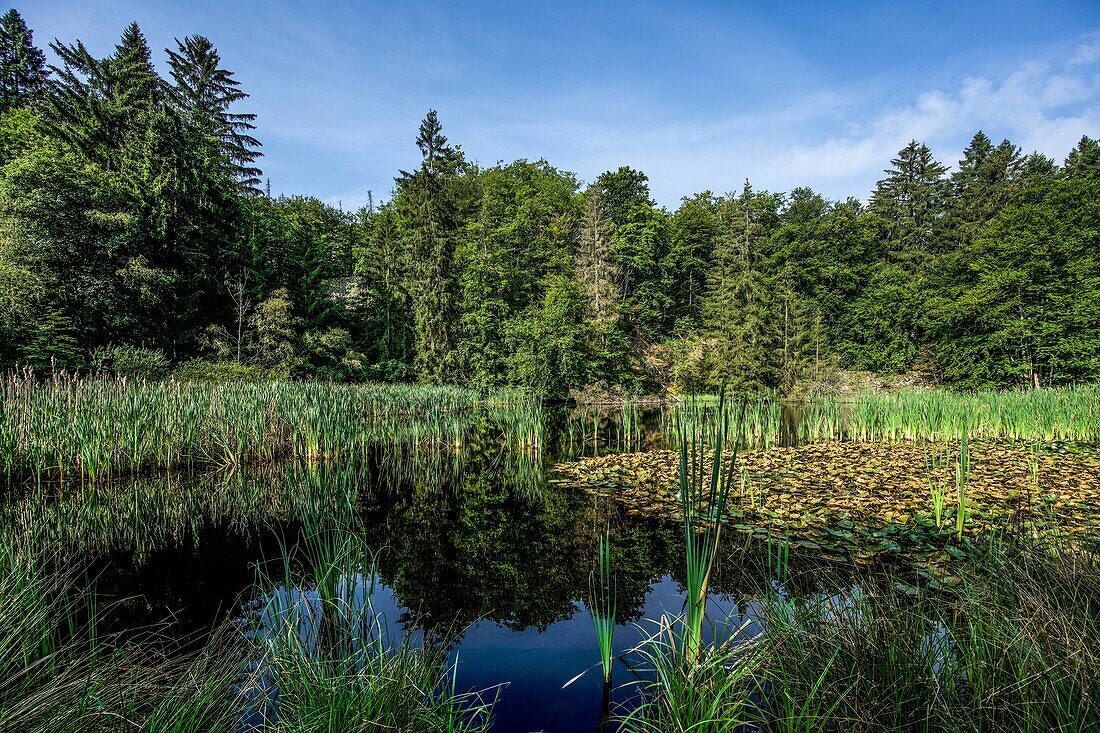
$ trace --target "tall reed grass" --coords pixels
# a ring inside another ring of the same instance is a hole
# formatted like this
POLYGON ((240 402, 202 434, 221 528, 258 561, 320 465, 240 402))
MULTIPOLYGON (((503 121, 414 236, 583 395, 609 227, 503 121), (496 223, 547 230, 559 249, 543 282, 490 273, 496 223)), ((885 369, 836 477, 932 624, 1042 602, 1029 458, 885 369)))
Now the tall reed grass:
POLYGON ((679 488, 685 549, 686 606, 684 636, 684 656, 686 664, 696 664, 699 656, 709 583, 718 550, 728 497, 734 482, 738 439, 745 415, 744 405, 740 406, 736 419, 736 433, 730 441, 729 424, 730 415, 722 399, 719 404, 717 425, 708 430, 686 420, 680 421, 678 434, 680 445, 679 488), (725 460, 727 443, 731 445, 729 460, 725 460), (709 457, 709 471, 706 461, 709 457))
MULTIPOLYGON (((891 394, 863 393, 843 397, 823 395, 807 401, 789 402, 772 393, 746 398, 742 440, 746 446, 757 448, 839 440, 906 440, 957 441, 964 435, 980 440, 1100 442, 1100 385, 1023 391, 962 393, 943 390, 912 390, 891 394)), ((718 397, 692 399, 671 403, 627 403, 614 409, 604 406, 581 405, 566 424, 567 443, 580 452, 602 448, 612 450, 635 450, 643 443, 641 425, 652 418, 654 433, 664 437, 654 446, 676 449, 677 425, 685 420, 712 431, 720 419, 718 397)))
POLYGON ((337 458, 349 460, 364 458, 370 449, 380 446, 460 450, 481 415, 493 422, 505 447, 538 450, 543 442, 541 407, 537 401, 508 391, 487 395, 459 388, 398 385, 342 385, 319 383, 209 384, 86 379, 57 375, 45 382, 18 373, 0 379, 0 482, 57 479, 89 483, 139 471, 199 465, 233 466, 289 458, 316 461, 337 458))
POLYGON ((678 665, 676 650, 683 644, 670 621, 635 650, 641 704, 619 711, 620 730, 627 733, 656 731, 875 732, 962 733, 966 731, 1009 730, 1026 732, 1100 730, 1100 615, 1100 559, 1094 554, 1051 545, 1019 545, 992 539, 960 570, 961 582, 952 590, 919 589, 916 594, 898 592, 888 576, 869 576, 845 588, 795 597, 776 584, 750 600, 762 619, 755 635, 743 628, 703 646, 694 669, 678 665))

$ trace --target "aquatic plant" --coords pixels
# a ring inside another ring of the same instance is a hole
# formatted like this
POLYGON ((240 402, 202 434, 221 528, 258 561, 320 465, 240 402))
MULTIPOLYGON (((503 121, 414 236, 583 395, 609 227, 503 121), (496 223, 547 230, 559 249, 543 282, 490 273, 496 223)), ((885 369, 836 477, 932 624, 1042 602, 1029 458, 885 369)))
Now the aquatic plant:
POLYGON ((961 581, 952 589, 911 588, 900 593, 890 575, 872 574, 795 596, 772 584, 750 599, 760 620, 754 626, 736 625, 701 648, 698 664, 688 669, 679 663, 683 641, 675 637, 668 619, 628 657, 638 673, 639 704, 619 711, 621 730, 630 732, 680 730, 727 731, 918 731, 922 733, 960 733, 978 730, 1092 730, 1100 727, 1100 629, 1095 610, 1100 602, 1100 563, 1093 552, 1061 552, 1058 546, 993 540, 981 544, 960 571, 961 581))
POLYGON ((724 397, 719 403, 719 422, 711 429, 701 428, 683 419, 679 426, 680 452, 679 475, 679 493, 684 534, 686 605, 683 639, 685 660, 691 665, 698 662, 710 578, 718 548, 728 498, 734 479, 738 440, 744 413, 743 409, 737 414, 736 435, 730 445, 729 460, 725 460, 725 450, 729 435, 729 413, 724 408, 724 397), (709 456, 709 472, 705 463, 709 456))
POLYGON ((285 546, 275 565, 279 575, 258 574, 256 587, 261 600, 251 634, 262 679, 252 691, 253 717, 259 730, 301 733, 333 731, 363 732, 383 730, 422 731, 429 733, 470 733, 487 730, 495 698, 482 693, 459 693, 454 666, 447 665, 447 643, 414 645, 411 635, 392 640, 385 617, 376 612, 373 600, 375 557, 363 546, 353 524, 307 522, 300 547, 285 546))
POLYGON ((612 677, 613 640, 617 613, 617 591, 613 574, 610 527, 606 527, 604 534, 598 539, 597 558, 597 569, 590 575, 590 609, 595 628, 605 685, 610 685, 612 677))
POLYGON ((238 466, 290 458, 306 462, 362 460, 370 449, 408 447, 420 451, 452 451, 459 449, 484 416, 494 426, 505 449, 517 451, 539 451, 543 441, 543 422, 538 401, 507 390, 489 394, 451 387, 398 385, 303 383, 209 384, 92 379, 58 375, 44 382, 23 373, 0 378, 0 483, 55 480, 89 484, 140 471, 199 466, 238 466))
POLYGON ((925 474, 932 505, 935 524, 937 529, 942 529, 945 505, 949 491, 947 480, 941 475, 949 462, 950 456, 950 448, 946 446, 942 455, 925 447, 925 474))
POLYGON ((621 733, 666 733, 670 731, 691 731, 701 733, 737 733, 750 729, 754 718, 753 694, 756 688, 756 676, 763 662, 758 645, 736 633, 719 643, 700 646, 689 669, 683 663, 683 651, 694 642, 685 635, 691 632, 666 616, 657 621, 658 630, 634 649, 632 662, 643 680, 635 683, 640 689, 641 701, 620 713, 616 722, 621 733))
POLYGON ((230 733, 244 710, 238 683, 248 675, 240 664, 239 636, 226 628, 214 633, 201 654, 181 654, 152 630, 131 633, 128 637, 106 636, 99 631, 98 597, 81 579, 83 569, 55 551, 43 546, 42 540, 2 526, 5 542, 0 549, 0 730, 35 733, 116 731, 122 729, 167 733, 230 733))
POLYGON ((967 513, 967 500, 966 496, 970 473, 970 464, 969 443, 967 434, 964 432, 961 438, 959 446, 959 454, 956 460, 956 476, 955 480, 957 501, 956 518, 956 529, 957 539, 961 541, 965 525, 967 513))

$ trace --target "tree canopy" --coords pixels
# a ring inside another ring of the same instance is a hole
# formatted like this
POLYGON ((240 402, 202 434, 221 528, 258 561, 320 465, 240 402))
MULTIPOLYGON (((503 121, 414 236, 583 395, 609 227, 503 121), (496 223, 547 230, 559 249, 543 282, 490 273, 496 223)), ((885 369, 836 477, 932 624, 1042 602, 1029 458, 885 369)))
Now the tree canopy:
POLYGON ((486 388, 512 386, 557 399, 599 383, 629 392, 734 389, 791 391, 822 382, 838 369, 921 373, 958 388, 1025 387, 1093 381, 1100 372, 1100 142, 1084 136, 1061 164, 978 131, 951 168, 915 139, 896 153, 868 200, 832 201, 802 186, 785 193, 759 190, 746 181, 730 193, 688 194, 672 212, 653 202, 646 173, 626 166, 600 174, 589 186, 544 160, 477 165, 446 137, 440 116, 429 110, 410 140, 421 152, 417 168, 397 173, 392 198, 349 213, 310 196, 273 197, 261 190, 259 122, 246 108, 248 95, 209 38, 189 34, 164 51, 168 77, 158 74, 154 52, 136 23, 124 28, 112 53, 98 58, 79 40, 51 45, 59 64, 49 67, 17 10, 0 16, 0 368, 92 370, 166 361, 188 376, 447 382, 486 388))

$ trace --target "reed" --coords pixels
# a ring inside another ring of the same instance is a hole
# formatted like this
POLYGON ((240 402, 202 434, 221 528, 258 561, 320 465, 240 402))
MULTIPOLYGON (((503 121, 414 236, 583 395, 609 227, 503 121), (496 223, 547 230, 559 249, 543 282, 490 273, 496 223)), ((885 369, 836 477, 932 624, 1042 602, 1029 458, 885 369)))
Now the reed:
POLYGON ((414 647, 410 635, 393 641, 385 618, 374 610, 374 557, 363 548, 352 525, 309 523, 300 548, 286 547, 275 564, 279 575, 259 574, 256 586, 261 598, 251 633, 263 678, 252 691, 254 719, 259 730, 298 733, 319 733, 338 730, 352 733, 384 730, 421 731, 432 733, 470 733, 487 730, 495 698, 482 693, 459 693, 454 668, 446 663, 446 644, 414 647), (298 565, 306 567, 300 575, 298 565))
MULTIPOLYGON (((698 663, 710 579, 718 549, 728 496, 734 481, 738 438, 732 441, 727 462, 725 449, 729 438, 729 415, 722 398, 719 403, 717 424, 710 429, 682 420, 679 425, 680 452, 679 487, 685 547, 686 608, 683 637, 685 662, 692 665, 698 663)), ((736 433, 739 437, 744 415, 744 408, 737 414, 736 433)))
POLYGON ((1100 729, 1100 628, 1095 609, 1100 606, 1100 562, 1092 551, 1067 552, 1060 546, 994 540, 977 547, 954 589, 896 591, 890 576, 869 575, 796 596, 771 583, 750 600, 761 618, 755 633, 743 625, 703 646, 696 667, 688 669, 678 662, 684 641, 675 637, 671 621, 663 620, 658 633, 645 639, 628 657, 636 671, 639 704, 619 711, 621 730, 631 732, 668 730, 800 732, 909 731, 920 733, 961 733, 981 730, 1060 731, 1100 729))
POLYGON ((948 486, 949 482, 943 475, 950 461, 950 450, 949 446, 944 448, 943 454, 925 448, 925 473, 932 505, 934 519, 937 529, 942 529, 943 525, 944 512, 949 491, 948 486))
POLYGON ((0 484, 60 480, 89 485, 141 471, 211 465, 231 467, 290 458, 309 462, 361 459, 371 448, 407 446, 426 451, 460 448, 484 416, 494 424, 503 445, 513 451, 538 451, 543 443, 543 421, 539 401, 508 391, 485 394, 460 388, 399 385, 343 385, 318 383, 204 384, 87 379, 58 375, 44 382, 23 373, 0 378, 0 484))
POLYGON ((613 648, 614 633, 617 615, 617 594, 612 563, 610 526, 598 540, 597 555, 597 567, 590 577, 590 606, 596 634, 605 685, 610 685, 612 680, 613 648))
MULTIPOLYGON (((952 392, 944 389, 908 390, 894 394, 862 393, 844 397, 821 395, 807 401, 788 401, 774 392, 744 397, 745 416, 741 439, 746 446, 764 449, 781 443, 794 444, 840 440, 878 441, 924 440, 938 442, 956 442, 966 433, 971 439, 1100 442, 1100 385, 1017 391, 952 392)), ((665 435, 675 441, 679 420, 715 427, 720 419, 719 406, 723 401, 716 397, 696 397, 676 403, 653 405, 644 402, 619 408, 623 416, 632 410, 651 410, 665 435)), ((601 419, 600 443, 609 447, 629 445, 638 417, 618 419, 606 411, 601 419)), ((585 435, 582 430, 572 430, 574 437, 585 435)), ((735 409, 728 402, 724 409, 735 409)))
POLYGON ((970 467, 969 444, 967 433, 963 433, 959 446, 959 454, 956 460, 956 474, 955 478, 957 502, 956 517, 956 531, 957 539, 961 541, 965 526, 967 511, 967 500, 966 495, 969 482, 970 467))

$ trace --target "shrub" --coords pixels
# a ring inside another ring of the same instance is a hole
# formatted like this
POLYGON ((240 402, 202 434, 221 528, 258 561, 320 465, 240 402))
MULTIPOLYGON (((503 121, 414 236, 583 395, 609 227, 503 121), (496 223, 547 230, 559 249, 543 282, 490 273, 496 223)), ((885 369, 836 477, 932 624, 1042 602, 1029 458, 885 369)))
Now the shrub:
POLYGON ((166 355, 161 350, 153 350, 130 346, 112 346, 96 349, 92 356, 92 367, 97 372, 107 372, 132 378, 151 380, 160 380, 168 376, 170 369, 170 363, 166 355))
POLYGON ((256 365, 246 365, 233 362, 211 361, 195 359, 186 362, 178 366, 173 374, 174 378, 180 381, 197 382, 261 382, 276 379, 280 376, 270 369, 256 365))

